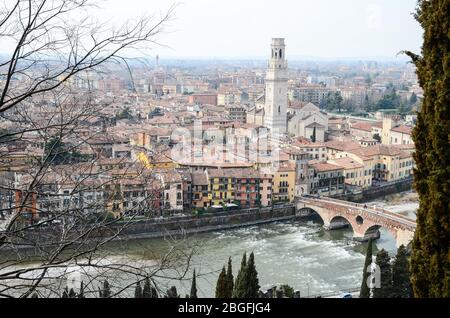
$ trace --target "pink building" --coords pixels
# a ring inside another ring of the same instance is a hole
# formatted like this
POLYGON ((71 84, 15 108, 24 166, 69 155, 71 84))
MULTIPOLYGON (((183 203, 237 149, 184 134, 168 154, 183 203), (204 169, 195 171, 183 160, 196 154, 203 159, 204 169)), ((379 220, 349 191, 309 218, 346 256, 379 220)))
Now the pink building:
POLYGON ((190 95, 188 100, 189 104, 200 104, 217 105, 217 94, 211 93, 198 93, 196 94, 190 95))
POLYGON ((260 204, 263 206, 270 206, 272 203, 272 191, 273 175, 269 174, 261 174, 260 177, 260 189, 259 187, 260 204))

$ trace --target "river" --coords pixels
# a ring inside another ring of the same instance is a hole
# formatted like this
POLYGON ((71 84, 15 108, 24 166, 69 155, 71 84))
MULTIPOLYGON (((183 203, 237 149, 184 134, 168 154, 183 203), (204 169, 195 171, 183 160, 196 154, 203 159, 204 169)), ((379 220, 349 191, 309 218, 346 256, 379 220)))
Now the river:
MULTIPOLYGON (((195 268, 198 275, 198 297, 214 297, 215 286, 219 271, 231 255, 235 276, 244 252, 254 252, 256 265, 262 291, 274 285, 288 284, 300 291, 302 296, 339 291, 343 291, 360 286, 362 271, 367 244, 352 242, 352 229, 326 231, 318 224, 311 222, 285 222, 195 235, 189 237, 182 244, 189 246, 196 246, 197 250, 191 261, 191 268, 195 268)), ((160 239, 145 239, 112 244, 109 249, 118 257, 124 258, 129 262, 152 262, 156 255, 160 255, 169 249, 173 242, 160 239)), ((418 205, 416 193, 411 192, 391 195, 369 203, 396 212, 414 219, 418 205)), ((381 228, 381 238, 377 240, 375 250, 383 248, 389 251, 391 255, 395 254, 396 247, 394 237, 381 228)), ((163 279, 159 282, 166 287, 174 284, 182 295, 189 292, 190 280, 180 281, 168 281, 163 279)), ((190 272, 187 277, 191 278, 190 272)))

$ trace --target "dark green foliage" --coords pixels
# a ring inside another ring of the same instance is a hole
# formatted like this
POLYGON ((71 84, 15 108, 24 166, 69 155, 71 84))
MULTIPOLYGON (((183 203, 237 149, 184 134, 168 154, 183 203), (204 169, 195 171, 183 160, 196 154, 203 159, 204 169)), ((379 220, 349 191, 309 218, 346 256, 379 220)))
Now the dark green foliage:
POLYGON ((417 95, 413 92, 409 100, 409 103, 411 106, 417 103, 418 99, 417 100, 417 95))
POLYGON ((77 295, 73 289, 72 287, 70 290, 69 290, 67 286, 66 286, 63 292, 61 297, 64 298, 77 298, 77 295))
POLYGON ((246 257, 246 253, 244 253, 243 256, 241 263, 241 266, 238 272, 234 286, 233 293, 233 298, 244 298, 246 293, 246 280, 247 282, 246 275, 246 268, 247 262, 246 257))
POLYGON ((84 291, 84 283, 82 280, 80 287, 80 291, 77 297, 80 298, 85 298, 84 291))
POLYGON ((422 48, 422 57, 407 51, 417 68, 419 82, 424 91, 424 97, 413 134, 416 150, 414 157, 416 167, 414 172, 415 182, 415 188, 419 195, 420 204, 417 214, 417 227, 412 245, 411 268, 411 280, 415 297, 450 297, 450 148, 449 144, 450 128, 450 18, 450 0, 433 0, 427 1, 419 0, 416 18, 424 30, 424 40, 422 48))
POLYGON ((220 274, 219 275, 216 286, 215 297, 218 298, 227 298, 227 290, 228 284, 226 271, 224 266, 220 274))
POLYGON ((194 268, 193 275, 191 289, 190 294, 190 298, 197 298, 197 294, 196 279, 196 272, 194 268))
POLYGON ((311 137, 311 141, 314 142, 316 142, 316 127, 313 128, 313 133, 311 137))
POLYGON ((136 284, 134 298, 143 298, 143 291, 139 280, 136 284))
POLYGON ((341 112, 342 105, 343 99, 339 90, 335 92, 331 92, 327 95, 325 103, 326 104, 326 108, 329 112, 330 111, 338 110, 338 112, 341 112))
POLYGON ((153 287, 150 282, 150 279, 147 277, 145 280, 145 281, 142 293, 142 297, 145 298, 158 298, 158 294, 156 288, 153 287))
POLYGON ((412 297, 412 292, 410 280, 409 267, 406 248, 402 245, 398 248, 396 257, 392 267, 393 294, 393 297, 402 298, 408 298, 412 297))
POLYGON ((227 285, 225 298, 232 298, 233 291, 234 287, 234 279, 232 271, 232 261, 231 256, 228 261, 227 273, 226 274, 227 285))
POLYGON ((392 298, 392 273, 391 269, 390 258, 388 252, 383 249, 377 253, 376 260, 376 264, 378 265, 379 269, 380 284, 380 288, 373 288, 373 298, 392 298))
POLYGON ((253 251, 250 255, 246 268, 247 289, 246 298, 257 298, 258 296, 259 291, 260 287, 258 278, 258 274, 255 265, 254 254, 253 251))
POLYGON ((372 263, 372 253, 373 255, 372 246, 372 239, 370 239, 368 243, 368 244, 365 261, 363 271, 363 275, 360 292, 359 298, 370 298, 370 286, 368 286, 368 281, 371 275, 370 268, 370 267, 372 263))
POLYGON ((401 103, 401 99, 399 95, 396 92, 395 88, 388 88, 388 93, 383 96, 378 102, 376 106, 376 109, 396 109, 400 107, 401 103))
POLYGON ((61 298, 69 298, 69 294, 68 287, 65 287, 65 288, 62 294, 61 298))
POLYGON ((106 279, 103 281, 103 285, 101 289, 99 287, 98 292, 98 294, 100 298, 107 298, 111 297, 111 286, 110 288, 109 283, 106 279))
POLYGON ((256 270, 253 251, 249 258, 248 263, 246 257, 246 253, 244 253, 241 263, 241 267, 238 273, 234 287, 233 294, 232 293, 233 298, 257 298, 259 293, 259 285, 258 274, 256 270))
POLYGON ((381 136, 377 133, 373 135, 373 139, 378 140, 376 141, 381 142, 381 136))
POLYGON ((65 164, 80 162, 84 162, 90 159, 90 156, 81 154, 74 149, 68 145, 62 142, 60 138, 56 137, 49 140, 45 145, 44 152, 45 156, 44 157, 47 163, 52 165, 65 164))
POLYGON ((71 288, 69 292, 69 298, 76 298, 77 296, 73 289, 71 288))
POLYGON ((38 294, 35 292, 34 292, 31 297, 32 298, 39 298, 38 294))
POLYGON ((130 108, 127 106, 126 108, 122 110, 122 112, 117 115, 116 116, 116 120, 127 119, 132 119, 133 117, 131 113, 130 108))
POLYGON ((180 296, 178 294, 177 290, 175 286, 172 286, 171 288, 167 290, 165 298, 180 298, 180 296))
POLYGON ((363 107, 365 111, 370 112, 374 110, 374 106, 370 101, 369 96, 366 94, 365 96, 364 103, 363 107))
POLYGON ((294 298, 294 294, 295 294, 294 288, 286 284, 284 284, 280 286, 280 290, 282 291, 283 295, 283 297, 292 298, 294 298))
POLYGON ((105 279, 103 283, 102 289, 99 288, 99 297, 102 298, 107 298, 111 297, 111 292, 109 282, 105 279))

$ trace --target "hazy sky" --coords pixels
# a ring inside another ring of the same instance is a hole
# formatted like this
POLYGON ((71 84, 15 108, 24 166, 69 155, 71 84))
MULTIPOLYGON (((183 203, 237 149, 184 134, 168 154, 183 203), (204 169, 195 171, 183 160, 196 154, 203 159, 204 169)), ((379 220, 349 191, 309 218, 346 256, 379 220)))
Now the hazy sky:
MULTIPOLYGON (((341 58, 346 57, 395 57, 396 53, 404 49, 419 51, 421 43, 422 33, 420 26, 413 18, 416 0, 262 0, 183 0, 177 8, 175 18, 169 25, 170 33, 164 35, 160 40, 171 49, 160 48, 155 50, 162 57, 214 57, 261 57, 266 58, 269 53, 269 44, 272 37, 286 37, 288 58, 309 57, 341 58)), ((177 1, 159 0, 105 0, 109 8, 102 13, 117 18, 154 12, 163 11, 177 1)))
POLYGON ((269 44, 272 37, 286 37, 288 59, 303 57, 336 58, 353 57, 385 57, 392 58, 401 50, 419 51, 422 39, 422 30, 412 16, 417 0, 184 0, 180 1, 168 0, 100 0, 103 8, 99 14, 92 13, 102 20, 106 18, 118 23, 125 19, 147 14, 156 13, 167 10, 172 4, 179 3, 174 18, 168 26, 167 33, 161 36, 159 41, 171 48, 155 48, 154 54, 159 54, 162 59, 170 57, 201 58, 266 58, 269 54, 269 44))

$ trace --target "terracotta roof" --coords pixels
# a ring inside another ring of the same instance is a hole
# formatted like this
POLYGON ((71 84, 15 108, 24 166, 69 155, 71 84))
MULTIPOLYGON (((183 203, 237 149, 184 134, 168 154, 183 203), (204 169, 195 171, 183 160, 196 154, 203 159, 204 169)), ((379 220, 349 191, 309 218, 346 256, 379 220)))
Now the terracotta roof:
POLYGON ((358 142, 350 141, 341 141, 335 140, 333 141, 329 141, 325 143, 325 145, 327 148, 334 149, 341 151, 347 151, 352 150, 359 149, 362 147, 361 146, 358 142))
POLYGON ((390 145, 385 145, 380 144, 376 145, 364 148, 349 151, 358 155, 367 156, 381 155, 390 156, 411 156, 405 152, 399 149, 398 147, 390 145))
POLYGON ((289 100, 289 103, 288 108, 300 109, 307 105, 309 103, 307 102, 293 100, 289 100))
POLYGON ((333 164, 336 164, 344 168, 345 169, 350 169, 363 168, 364 166, 360 163, 349 157, 342 157, 344 158, 340 158, 331 160, 329 161, 333 164))
POLYGON ((300 149, 294 147, 290 147, 288 148, 284 148, 283 151, 284 153, 292 155, 299 155, 306 154, 304 155, 309 154, 300 149))
POLYGON ((197 171, 192 173, 192 181, 193 185, 208 185, 209 183, 209 181, 206 173, 202 171, 202 172, 197 171))
POLYGON ((235 169, 212 169, 208 170, 209 177, 212 178, 228 177, 231 178, 259 178, 261 174, 257 170, 249 168, 243 168, 241 169, 237 168, 235 169))
POLYGON ((370 123, 362 122, 357 122, 351 125, 352 130, 353 129, 361 130, 369 132, 373 131, 372 130, 372 125, 370 123))
POLYGON ((280 172, 291 172, 296 170, 296 167, 294 163, 288 163, 290 164, 286 164, 280 165, 277 171, 280 172))
POLYGON ((340 166, 334 164, 328 163, 314 163, 312 165, 315 170, 319 172, 333 171, 338 170, 343 170, 344 168, 340 166))
POLYGON ((404 125, 400 125, 395 127, 394 127, 390 130, 392 131, 401 133, 409 135, 411 135, 412 131, 412 128, 408 126, 404 125))

